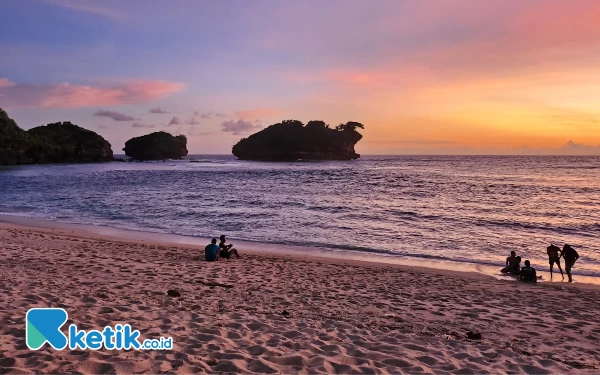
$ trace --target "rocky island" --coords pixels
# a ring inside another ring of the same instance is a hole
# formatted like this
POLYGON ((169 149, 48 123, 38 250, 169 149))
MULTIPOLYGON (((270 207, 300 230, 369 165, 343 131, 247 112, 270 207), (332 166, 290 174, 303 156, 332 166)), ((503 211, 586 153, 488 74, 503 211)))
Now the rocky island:
POLYGON ((362 137, 357 128, 364 129, 363 124, 351 121, 331 129, 324 121, 310 121, 305 125, 297 120, 287 120, 268 127, 250 136, 239 141, 232 149, 233 155, 242 160, 275 161, 320 160, 351 160, 361 157, 354 151, 354 146, 362 137))
POLYGON ((152 133, 142 136, 133 138, 127 141, 123 150, 127 156, 135 160, 141 161, 152 160, 180 159, 188 154, 187 145, 187 138, 183 135, 174 136, 166 132, 161 131, 152 133))
POLYGON ((38 164, 51 163, 80 163, 113 161, 113 154, 110 143, 96 133, 68 122, 56 123, 41 126, 25 131, 18 126, 7 114, 4 110, 0 109, 0 165, 38 164))

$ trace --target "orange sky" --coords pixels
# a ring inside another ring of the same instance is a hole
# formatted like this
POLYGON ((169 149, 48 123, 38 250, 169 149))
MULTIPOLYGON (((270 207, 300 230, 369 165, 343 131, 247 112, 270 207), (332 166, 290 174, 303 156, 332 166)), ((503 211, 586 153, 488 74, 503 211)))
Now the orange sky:
POLYGON ((13 6, 28 22, 13 25, 0 16, 6 30, 0 34, 0 47, 9 52, 0 64, 0 105, 24 127, 68 119, 101 132, 119 149, 127 138, 155 129, 187 134, 191 152, 226 153, 239 138, 272 123, 293 117, 302 121, 321 119, 333 125, 352 120, 367 125, 357 151, 369 154, 424 153, 600 153, 600 0, 533 0, 526 1, 432 0, 417 1, 381 0, 376 2, 330 0, 322 2, 287 3, 265 0, 249 4, 227 0, 218 5, 199 2, 164 9, 159 1, 111 1, 78 3, 39 0, 27 6, 15 3, 0 4, 0 15, 13 6), (46 36, 35 32, 36 27, 51 29, 54 20, 71 33, 46 36), (54 16, 36 18, 38 13, 54 16))

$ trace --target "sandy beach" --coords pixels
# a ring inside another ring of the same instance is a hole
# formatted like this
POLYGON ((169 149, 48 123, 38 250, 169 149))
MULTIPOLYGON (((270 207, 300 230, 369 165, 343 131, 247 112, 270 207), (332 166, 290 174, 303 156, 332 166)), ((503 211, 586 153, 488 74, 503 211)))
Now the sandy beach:
POLYGON ((0 267, 0 340, 0 373, 384 373, 597 373, 600 369, 600 328, 596 314, 600 309, 600 290, 594 285, 558 283, 530 285, 497 280, 483 275, 292 255, 249 253, 240 248, 243 258, 212 263, 203 261, 203 248, 134 241, 63 230, 36 228, 4 223, 0 225, 1 262, 0 267), (25 343, 25 314, 31 307, 62 307, 69 312, 69 321, 84 329, 100 329, 107 325, 130 323, 145 339, 168 335, 173 337, 173 351, 55 350, 46 345, 39 352, 28 349, 25 343), (467 332, 481 333, 481 340, 468 339, 467 332), (179 290, 181 297, 167 296, 168 289, 179 290))

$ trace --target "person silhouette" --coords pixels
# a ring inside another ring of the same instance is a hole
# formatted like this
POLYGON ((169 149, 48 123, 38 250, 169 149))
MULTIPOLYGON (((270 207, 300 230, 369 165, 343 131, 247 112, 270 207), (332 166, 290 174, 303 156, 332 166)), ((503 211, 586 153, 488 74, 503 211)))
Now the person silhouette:
POLYGON ((238 251, 234 248, 232 244, 226 244, 226 236, 221 234, 220 239, 219 247, 220 249, 220 256, 227 259, 230 259, 231 255, 235 255, 238 258, 240 258, 238 251))
POLYGON ((504 268, 502 269, 501 270, 502 273, 512 273, 513 268, 515 261, 516 263, 517 256, 516 258, 516 253, 515 251, 511 251, 511 255, 510 256, 506 258, 506 263, 504 268))
POLYGON ((565 272, 566 272, 568 276, 569 282, 573 282, 571 271, 571 270, 575 263, 579 258, 579 255, 576 250, 571 247, 570 245, 566 244, 563 247, 562 252, 562 256, 565 260, 565 272))
POLYGON ((524 264, 526 265, 521 269, 520 278, 519 276, 520 281, 537 283, 537 277, 535 268, 531 267, 530 261, 529 260, 525 260, 524 264))
POLYGON ((560 260, 562 253, 559 247, 552 244, 547 248, 547 253, 549 260, 550 271, 551 279, 553 278, 553 272, 554 264, 556 263, 561 274, 563 280, 564 280, 564 276, 563 271, 561 267, 560 260))

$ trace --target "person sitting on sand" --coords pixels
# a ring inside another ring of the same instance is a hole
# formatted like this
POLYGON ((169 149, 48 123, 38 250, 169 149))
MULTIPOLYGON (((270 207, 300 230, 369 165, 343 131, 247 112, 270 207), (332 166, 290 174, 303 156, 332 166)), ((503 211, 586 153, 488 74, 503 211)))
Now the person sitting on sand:
POLYGON ((525 260, 524 265, 525 263, 525 267, 522 268, 520 272, 520 280, 526 282, 530 282, 537 283, 537 277, 535 268, 531 267, 530 262, 529 260, 525 260))
POLYGON ((565 244, 562 250, 562 255, 565 260, 565 272, 566 272, 568 276, 569 282, 573 282, 572 277, 571 270, 576 261, 579 259, 579 255, 576 250, 571 247, 570 245, 566 244, 565 244))
POLYGON ((506 258, 506 263, 505 268, 504 268, 500 271, 503 273, 512 273, 513 266, 515 261, 516 261, 516 253, 515 251, 511 251, 511 255, 510 256, 506 258))
POLYGON ((553 276, 553 272, 554 264, 556 263, 563 279, 564 281, 564 276, 563 271, 561 267, 560 260, 562 253, 559 247, 552 244, 547 248, 547 254, 549 258, 550 272, 551 278, 551 280, 553 276))
POLYGON ((238 258, 240 257, 237 250, 235 248, 234 249, 232 244, 226 244, 226 239, 225 235, 221 235, 220 238, 219 249, 220 247, 220 256, 229 260, 232 254, 236 256, 238 258))
POLYGON ((513 264, 511 272, 512 275, 519 275, 521 271, 520 265, 521 263, 522 258, 519 256, 518 255, 513 263, 513 264))
POLYGON ((208 244, 205 248, 205 260, 208 261, 215 261, 219 260, 219 246, 215 243, 217 243, 217 239, 213 237, 210 244, 208 244))

